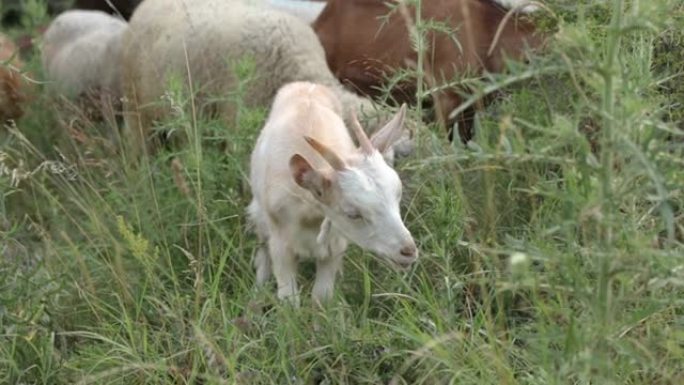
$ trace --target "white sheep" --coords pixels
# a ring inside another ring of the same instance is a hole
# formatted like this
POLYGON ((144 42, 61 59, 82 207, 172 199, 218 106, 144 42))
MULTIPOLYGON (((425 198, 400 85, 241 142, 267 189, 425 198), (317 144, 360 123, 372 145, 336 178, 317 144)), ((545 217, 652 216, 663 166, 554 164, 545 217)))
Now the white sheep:
POLYGON ((250 179, 253 199, 248 208, 248 213, 260 240, 267 245, 258 249, 255 255, 256 283, 263 286, 273 272, 278 286, 278 298, 290 298, 298 305, 299 299, 296 278, 298 258, 313 258, 316 262, 316 276, 312 294, 314 300, 320 303, 331 297, 336 276, 341 269, 343 257, 349 241, 373 252, 402 268, 407 267, 416 260, 418 253, 414 240, 402 221, 399 204, 402 192, 402 184, 397 174, 384 160, 381 153, 401 137, 406 108, 405 104, 391 121, 369 139, 355 118, 353 129, 361 148, 355 146, 341 117, 342 105, 331 88, 308 82, 294 82, 283 87, 276 95, 267 121, 257 140, 251 159, 250 179))
POLYGON ((73 10, 62 13, 50 24, 43 37, 42 52, 42 62, 48 78, 53 81, 56 89, 67 96, 77 96, 96 91, 110 96, 116 100, 122 96, 121 83, 120 52, 121 38, 128 25, 123 20, 100 11, 73 10))
POLYGON ((228 0, 144 0, 132 16, 123 44, 124 92, 127 103, 125 116, 128 132, 125 136, 137 146, 146 143, 147 135, 153 122, 168 114, 170 108, 159 102, 166 92, 170 79, 182 79, 185 84, 192 84, 198 110, 211 112, 228 121, 234 117, 236 105, 228 101, 236 92, 237 80, 229 67, 241 58, 250 57, 255 65, 255 78, 248 84, 241 98, 247 106, 268 106, 276 92, 282 85, 294 81, 310 81, 326 85, 341 99, 345 109, 345 118, 349 119, 349 111, 360 109, 365 118, 379 119, 370 101, 345 90, 328 68, 320 42, 310 26, 295 16, 270 8, 266 1, 228 0))

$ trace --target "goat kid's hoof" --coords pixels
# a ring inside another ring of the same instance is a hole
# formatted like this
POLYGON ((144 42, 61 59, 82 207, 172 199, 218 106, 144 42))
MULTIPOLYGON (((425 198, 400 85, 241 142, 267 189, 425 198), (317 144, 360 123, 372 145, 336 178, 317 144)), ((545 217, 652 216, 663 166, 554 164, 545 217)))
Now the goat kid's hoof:
POLYGON ((279 296, 280 302, 284 305, 289 305, 295 308, 299 308, 301 307, 300 296, 298 295, 289 295, 285 296, 279 296))

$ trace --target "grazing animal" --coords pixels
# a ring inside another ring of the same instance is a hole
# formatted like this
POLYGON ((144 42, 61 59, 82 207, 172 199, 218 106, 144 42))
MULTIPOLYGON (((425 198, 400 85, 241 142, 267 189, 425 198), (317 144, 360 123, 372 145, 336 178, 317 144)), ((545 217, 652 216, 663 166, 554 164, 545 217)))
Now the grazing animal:
POLYGON ((336 276, 341 269, 343 256, 349 241, 373 252, 401 267, 407 267, 416 260, 418 253, 414 240, 402 221, 399 205, 402 191, 402 184, 397 174, 384 160, 381 153, 400 137, 405 114, 405 106, 381 129, 369 139, 358 122, 354 120, 354 132, 360 144, 360 149, 355 146, 341 117, 342 105, 332 89, 322 85, 306 82, 294 82, 281 88, 276 95, 267 121, 257 140, 251 159, 250 177, 253 199, 248 208, 248 213, 260 240, 267 245, 258 249, 255 255, 256 283, 263 286, 273 272, 277 282, 279 299, 290 298, 299 304, 296 280, 298 258, 313 258, 316 262, 316 276, 312 294, 315 301, 322 302, 331 297, 336 276))
POLYGON ((21 71, 23 64, 18 55, 18 49, 10 38, 4 34, 0 33, 0 125, 10 119, 15 120, 21 117, 24 112, 24 104, 26 100, 27 82, 22 77, 21 71))
POLYGON ((148 142, 149 133, 153 122, 169 114, 170 106, 158 102, 166 93, 170 79, 178 80, 193 92, 197 112, 216 116, 227 121, 233 121, 237 105, 231 101, 240 89, 240 100, 248 107, 267 107, 280 86, 293 81, 310 81, 326 85, 332 89, 343 102, 345 118, 349 119, 349 111, 360 109, 366 118, 377 119, 372 102, 345 89, 328 69, 322 47, 311 27, 295 16, 273 9, 263 1, 233 0, 144 0, 132 16, 123 44, 123 78, 125 101, 126 138, 141 151, 148 142), (231 66, 237 61, 249 57, 254 64, 253 78, 241 87, 231 66))
POLYGON ((108 96, 117 101, 121 96, 121 40, 127 25, 123 20, 100 11, 73 10, 62 13, 52 22, 44 33, 42 49, 42 62, 48 78, 53 81, 56 89, 67 96, 76 97, 94 93, 108 96))
MULTIPOLYGON (((502 24, 509 7, 521 5, 527 0, 423 0, 420 12, 421 18, 441 24, 441 30, 446 26, 450 29, 449 33, 436 29, 429 30, 425 40, 428 45, 424 57, 424 67, 432 86, 439 86, 467 74, 479 74, 483 72, 501 72, 505 66, 505 58, 524 59, 526 48, 539 48, 544 40, 530 20, 522 15, 534 10, 535 6, 527 6, 506 22, 502 24), (495 39, 496 31, 502 25, 502 33, 495 39)), ((378 90, 396 70, 411 68, 419 61, 412 45, 407 24, 414 24, 415 11, 411 6, 406 13, 389 8, 398 0, 391 2, 384 0, 329 0, 313 26, 326 52, 326 59, 333 73, 343 82, 361 94, 377 97, 382 93, 378 90)), ((451 140, 453 123, 458 122, 461 138, 465 143, 471 138, 473 110, 468 111, 455 119, 449 118, 450 113, 462 103, 462 96, 458 93, 466 90, 449 87, 433 94, 436 119, 447 128, 451 140)), ((415 82, 406 82, 394 89, 391 96, 398 102, 415 102, 415 82)))

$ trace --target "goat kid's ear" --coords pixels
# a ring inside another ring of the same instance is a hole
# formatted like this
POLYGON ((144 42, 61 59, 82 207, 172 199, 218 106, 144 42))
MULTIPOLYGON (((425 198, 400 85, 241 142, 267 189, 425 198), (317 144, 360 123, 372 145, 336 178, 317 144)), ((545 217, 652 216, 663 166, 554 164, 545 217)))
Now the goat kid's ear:
POLYGON ((299 154, 294 154, 290 160, 289 165, 292 176, 297 185, 311 192, 318 201, 323 201, 328 194, 331 186, 331 180, 321 172, 313 168, 309 162, 304 157, 299 154))
POLYGON ((402 135, 404 122, 406 113, 406 105, 404 102, 400 109, 390 121, 373 135, 370 140, 373 145, 380 153, 384 153, 389 148, 398 140, 400 139, 402 135))

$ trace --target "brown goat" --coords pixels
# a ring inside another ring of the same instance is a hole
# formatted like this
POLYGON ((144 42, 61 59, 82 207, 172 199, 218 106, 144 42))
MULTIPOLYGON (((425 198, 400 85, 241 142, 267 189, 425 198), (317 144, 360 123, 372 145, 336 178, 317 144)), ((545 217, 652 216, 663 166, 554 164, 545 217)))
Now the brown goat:
MULTIPOLYGON (((502 4, 511 5, 520 2, 497 0, 423 0, 420 15, 422 20, 431 20, 440 24, 440 30, 432 29, 427 32, 424 67, 428 83, 431 87, 442 85, 465 75, 476 75, 486 72, 501 72, 505 66, 505 58, 521 60, 525 57, 525 48, 539 48, 545 39, 536 32, 534 24, 519 11, 503 25, 501 33, 494 41, 497 31, 508 11, 502 4)), ((386 0, 329 0, 327 4, 313 26, 325 50, 328 64, 338 78, 359 93, 376 97, 380 95, 379 87, 383 86, 395 71, 410 68, 418 62, 418 57, 412 46, 408 31, 415 26, 415 9, 411 7, 392 10, 393 5, 386 0)), ((447 128, 450 140, 454 137, 451 128, 457 120, 461 138, 465 143, 472 138, 473 109, 469 110, 454 119, 447 118, 463 101, 456 88, 449 87, 432 95, 437 120, 447 128)), ((416 82, 404 82, 393 90, 391 95, 397 103, 415 102, 416 82)))
POLYGON ((24 65, 18 57, 18 49, 11 39, 0 32, 0 126, 6 121, 11 119, 15 120, 19 118, 23 115, 23 105, 26 100, 26 93, 27 84, 20 71, 24 65))

